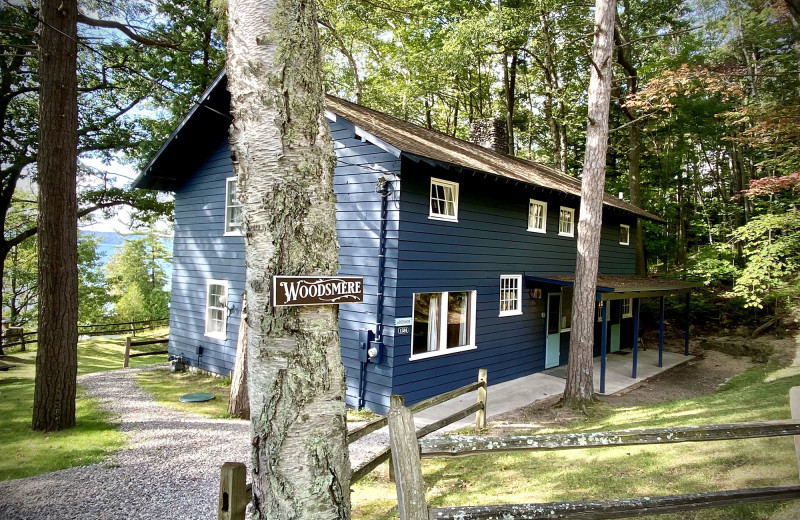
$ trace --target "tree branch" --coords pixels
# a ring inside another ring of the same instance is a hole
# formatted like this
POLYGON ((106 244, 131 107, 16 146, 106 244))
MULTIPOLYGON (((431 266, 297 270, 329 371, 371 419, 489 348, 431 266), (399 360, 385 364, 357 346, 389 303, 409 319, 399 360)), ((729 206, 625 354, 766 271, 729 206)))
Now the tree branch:
POLYGON ((172 49, 179 49, 179 45, 174 43, 154 39, 143 36, 135 32, 128 26, 119 22, 108 20, 95 19, 79 13, 77 22, 94 27, 107 28, 118 30, 133 40, 146 45, 155 46, 172 49))

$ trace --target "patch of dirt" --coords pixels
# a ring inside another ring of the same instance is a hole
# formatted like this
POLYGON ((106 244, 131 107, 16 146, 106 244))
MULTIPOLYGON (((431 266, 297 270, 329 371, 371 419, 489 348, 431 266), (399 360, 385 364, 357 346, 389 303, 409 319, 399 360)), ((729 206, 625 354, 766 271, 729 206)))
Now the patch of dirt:
MULTIPOLYGON (((599 396, 600 400, 615 407, 621 407, 654 404, 670 400, 700 396, 712 393, 731 378, 742 373, 757 363, 773 359, 784 365, 791 365, 799 348, 791 334, 777 339, 772 333, 755 339, 733 335, 706 336, 691 340, 690 353, 694 356, 690 361, 613 395, 599 396)), ((537 429, 564 425, 582 417, 582 413, 556 406, 561 396, 554 396, 549 398, 492 418, 490 426, 492 435, 503 435, 512 434, 516 431, 537 429)), ((665 340, 665 351, 683 352, 683 339, 678 337, 665 340)), ((650 345, 658 343, 650 341, 650 345)))

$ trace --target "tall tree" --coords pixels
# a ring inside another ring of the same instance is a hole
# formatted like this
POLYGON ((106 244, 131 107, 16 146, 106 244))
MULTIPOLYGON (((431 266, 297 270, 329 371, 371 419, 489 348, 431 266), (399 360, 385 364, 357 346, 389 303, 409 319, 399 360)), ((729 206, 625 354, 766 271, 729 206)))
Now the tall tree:
POLYGON ((334 153, 328 127, 324 119, 321 59, 315 2, 228 0, 228 48, 227 67, 233 119, 230 140, 243 208, 246 260, 248 370, 253 454, 253 517, 274 519, 348 519, 350 514, 349 484, 350 469, 346 437, 344 394, 345 382, 339 347, 337 307, 333 306, 273 307, 270 300, 271 275, 332 275, 337 272, 338 258, 333 187, 334 153))
POLYGON ((575 277, 572 314, 573 318, 569 349, 569 357, 564 400, 568 406, 581 407, 592 401, 594 394, 593 379, 594 311, 602 220, 606 162, 609 132, 609 113, 612 73, 612 54, 614 46, 614 22, 616 10, 616 0, 598 0, 595 5, 595 28, 592 49, 592 67, 588 95, 589 105, 578 230, 576 271, 575 277))
POLYGON ((77 23, 78 13, 77 0, 42 0, 40 8, 39 47, 39 74, 40 78, 38 171, 39 175, 39 238, 38 243, 39 265, 39 329, 32 425, 35 430, 53 431, 71 427, 75 424, 75 402, 77 367, 78 274, 76 177, 77 172, 78 134, 77 23))

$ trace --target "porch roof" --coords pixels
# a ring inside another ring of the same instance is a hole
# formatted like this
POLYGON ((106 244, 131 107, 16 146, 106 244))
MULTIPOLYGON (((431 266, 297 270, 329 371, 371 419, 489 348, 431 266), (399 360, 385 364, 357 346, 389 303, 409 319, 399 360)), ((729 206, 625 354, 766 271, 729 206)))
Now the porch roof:
MULTIPOLYGON (((675 280, 628 275, 608 275, 598 274, 596 285, 597 300, 602 301, 631 298, 657 297, 675 295, 687 292, 698 286, 698 283, 675 280)), ((559 274, 551 275, 539 275, 525 274, 526 284, 531 285, 536 283, 566 287, 573 287, 576 276, 559 274)))

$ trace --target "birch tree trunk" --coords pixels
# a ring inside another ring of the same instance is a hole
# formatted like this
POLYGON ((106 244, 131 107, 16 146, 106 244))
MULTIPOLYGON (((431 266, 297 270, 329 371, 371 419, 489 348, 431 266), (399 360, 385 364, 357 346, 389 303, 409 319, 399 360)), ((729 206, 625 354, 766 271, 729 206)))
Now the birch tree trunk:
POLYGON ((586 149, 584 158, 581 200, 578 227, 576 273, 575 277, 572 313, 573 317, 566 385, 564 393, 564 404, 573 407, 582 407, 593 399, 593 372, 594 308, 601 232, 606 160, 612 72, 612 55, 614 40, 615 0, 597 0, 595 10, 595 32, 592 50, 593 63, 588 94, 589 99, 586 149))
POLYGON ((346 438, 344 393, 345 381, 340 357, 337 306, 271 307, 271 275, 334 275, 338 266, 338 250, 335 226, 335 199, 332 188, 335 160, 329 131, 323 115, 321 60, 315 3, 286 0, 228 0, 227 72, 234 119, 230 136, 232 156, 239 183, 245 238, 248 321, 248 389, 250 393, 253 472, 253 501, 249 509, 253 518, 274 520, 293 519, 321 520, 350 518, 349 484, 350 468, 346 438))
POLYGON ((78 127, 77 84, 77 23, 78 9, 76 0, 43 0, 40 7, 39 46, 40 109, 39 122, 38 183, 39 189, 38 286, 39 290, 38 317, 39 330, 32 423, 33 430, 54 431, 74 426, 77 368, 78 306, 77 201, 76 194, 78 127))
POLYGON ((242 309, 240 315, 240 322, 237 340, 234 368, 231 378, 231 385, 228 412, 231 416, 238 417, 242 419, 250 419, 249 393, 247 387, 247 312, 246 293, 242 299, 242 309))

